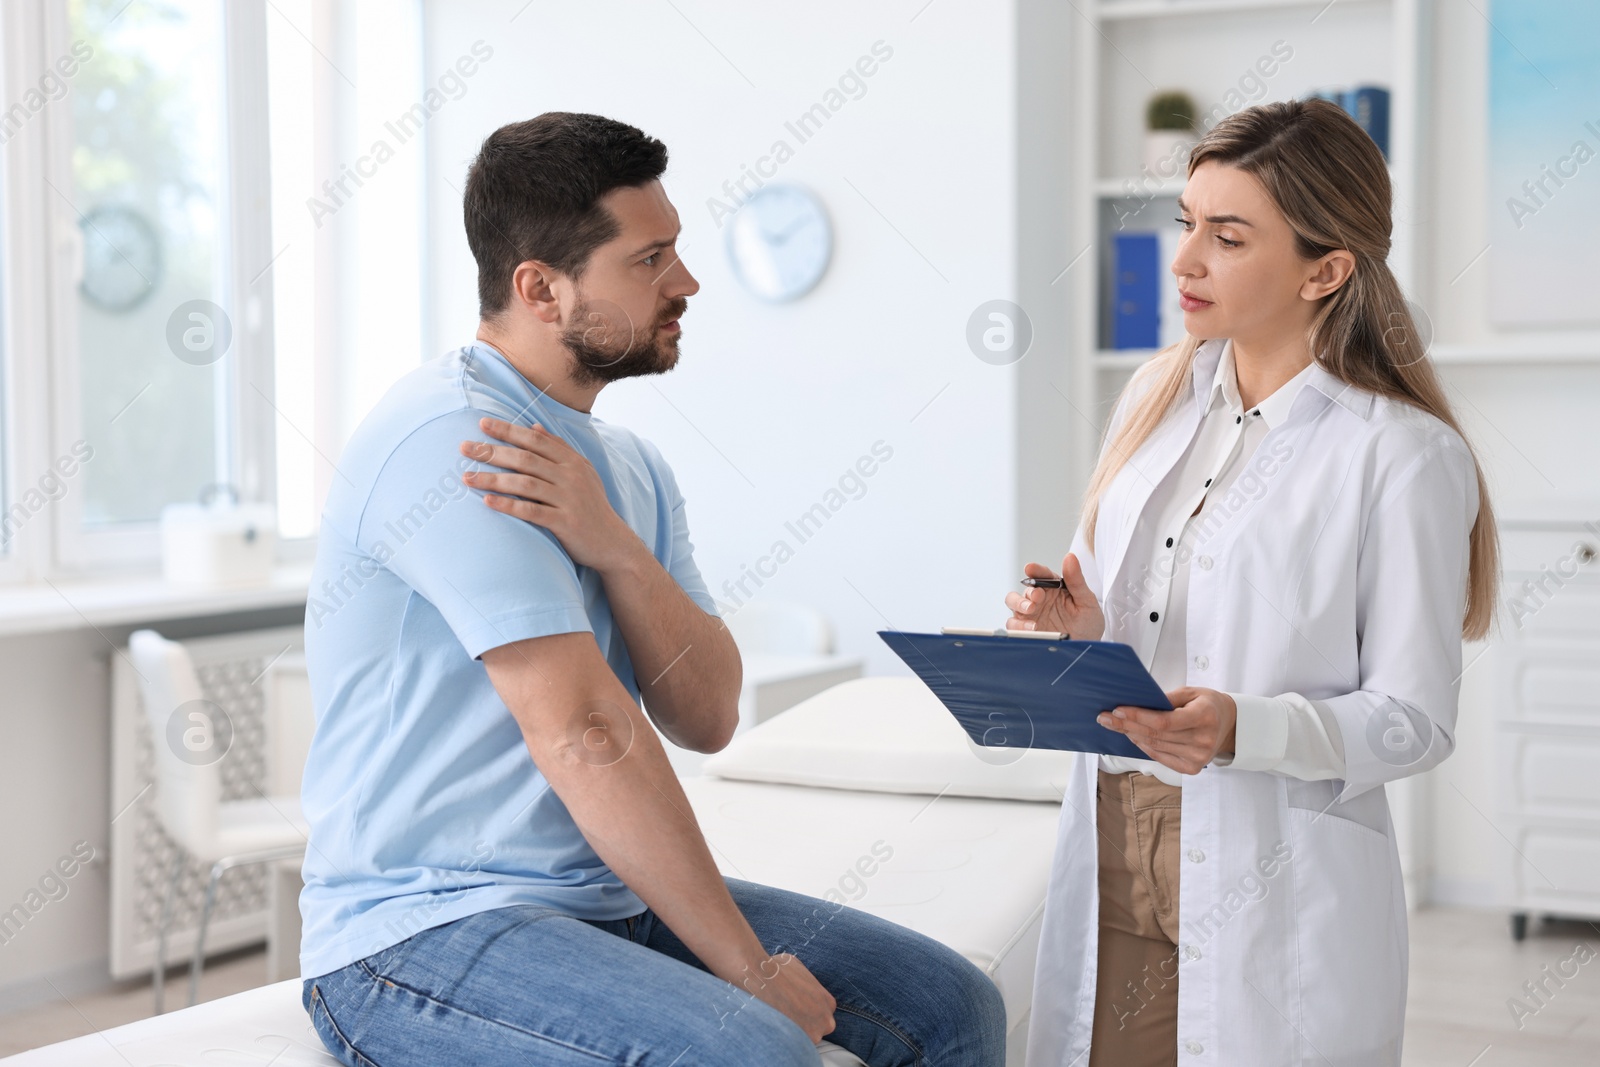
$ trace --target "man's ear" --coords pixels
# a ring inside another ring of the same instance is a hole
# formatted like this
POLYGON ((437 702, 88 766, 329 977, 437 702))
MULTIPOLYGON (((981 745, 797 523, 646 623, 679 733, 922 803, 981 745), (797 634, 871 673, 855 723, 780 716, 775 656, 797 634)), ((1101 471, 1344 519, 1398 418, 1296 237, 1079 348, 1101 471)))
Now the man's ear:
POLYGON ((1319 258, 1316 268, 1303 283, 1300 292, 1302 298, 1309 301, 1316 301, 1333 293, 1349 280, 1355 269, 1354 255, 1345 249, 1336 249, 1319 258))
POLYGON ((562 317, 557 291, 557 279, 559 275, 548 265, 536 260, 527 260, 518 264, 513 273, 512 284, 513 298, 533 313, 536 318, 545 323, 558 323, 562 317))

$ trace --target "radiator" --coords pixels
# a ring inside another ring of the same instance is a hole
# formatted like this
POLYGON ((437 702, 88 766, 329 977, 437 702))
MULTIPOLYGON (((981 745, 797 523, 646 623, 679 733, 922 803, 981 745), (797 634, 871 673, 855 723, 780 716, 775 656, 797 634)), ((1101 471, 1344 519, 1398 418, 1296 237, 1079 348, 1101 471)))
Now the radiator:
MULTIPOLYGON (((155 808, 150 734, 135 673, 123 649, 112 657, 112 760, 110 850, 110 956, 112 977, 122 979, 153 971, 163 896, 177 847, 162 830, 155 808)), ((184 641, 196 666, 205 698, 225 708, 234 728, 232 745, 221 765, 223 800, 248 799, 273 790, 269 725, 266 721, 263 674, 280 657, 303 649, 303 629, 295 625, 184 641)), ((267 865, 253 865, 229 870, 221 879, 207 939, 208 955, 265 940, 269 903, 267 865)), ((210 867, 189 865, 178 882, 168 946, 168 963, 187 960, 192 952, 210 867)))

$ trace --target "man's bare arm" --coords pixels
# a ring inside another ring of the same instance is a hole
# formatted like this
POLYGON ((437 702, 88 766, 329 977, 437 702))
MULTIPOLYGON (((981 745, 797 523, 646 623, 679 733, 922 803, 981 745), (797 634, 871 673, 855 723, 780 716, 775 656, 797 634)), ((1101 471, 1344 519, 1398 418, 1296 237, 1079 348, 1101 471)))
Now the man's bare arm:
POLYGON ((533 759, 598 855, 718 977, 741 987, 787 1014, 815 1040, 832 1030, 835 1001, 794 956, 769 956, 731 897, 656 734, 601 655, 591 633, 582 632, 531 639, 493 649, 481 657, 496 689, 516 720, 533 759))
POLYGON ((624 637, 645 704, 655 722, 675 744, 701 752, 716 752, 728 744, 738 723, 738 701, 742 680, 742 659, 730 633, 721 620, 695 604, 640 540, 633 538, 638 549, 601 574, 613 616, 624 637))

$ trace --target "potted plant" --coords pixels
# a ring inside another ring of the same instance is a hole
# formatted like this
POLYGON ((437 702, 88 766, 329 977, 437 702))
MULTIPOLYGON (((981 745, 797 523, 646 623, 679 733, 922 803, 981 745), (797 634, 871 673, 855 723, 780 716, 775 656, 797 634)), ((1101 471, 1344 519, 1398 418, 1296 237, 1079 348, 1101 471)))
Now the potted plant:
POLYGON ((1196 109, 1192 96, 1180 90, 1168 90, 1152 95, 1147 105, 1144 150, 1144 168, 1157 179, 1171 179, 1184 173, 1188 152, 1195 140, 1196 109))

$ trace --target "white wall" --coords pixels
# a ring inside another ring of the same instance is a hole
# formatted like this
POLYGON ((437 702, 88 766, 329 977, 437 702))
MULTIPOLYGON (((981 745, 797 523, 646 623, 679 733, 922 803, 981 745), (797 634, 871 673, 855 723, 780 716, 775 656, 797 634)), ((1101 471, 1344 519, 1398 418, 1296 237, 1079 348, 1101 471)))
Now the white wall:
POLYGON ((104 856, 109 824, 109 650, 97 634, 85 632, 0 639, 0 677, 5 680, 0 709, 5 718, 6 746, 0 750, 0 810, 8 813, 0 837, 0 912, 22 902, 50 867, 78 841, 87 840, 97 851, 97 861, 70 881, 66 898, 43 907, 0 951, 0 1011, 55 996, 41 979, 48 976, 65 995, 105 981, 108 940, 109 880, 104 856))
POLYGON ((1017 370, 980 363, 964 342, 967 317, 983 300, 1013 296, 1018 245, 1012 4, 987 4, 980 18, 962 4, 816 2, 805 5, 535 3, 509 24, 516 4, 454 1, 427 5, 428 70, 442 69, 481 37, 496 49, 463 99, 438 114, 429 129, 433 352, 467 342, 476 326, 475 270, 459 221, 464 170, 482 138, 499 125, 550 110, 593 111, 631 122, 667 143, 672 157, 665 184, 683 219, 683 260, 703 284, 684 321, 683 359, 669 376, 608 387, 595 412, 654 441, 673 465, 685 494, 700 567, 715 596, 783 538, 796 554, 756 595, 813 603, 835 621, 842 652, 868 656, 873 672, 899 669, 873 630, 999 623, 1015 563, 1014 382, 1017 370), (825 202, 835 228, 835 260, 818 289, 790 306, 765 306, 738 288, 706 202, 780 138, 797 149, 776 179, 809 185, 825 202), (880 439, 894 455, 812 540, 801 544, 784 530, 880 439), (783 124, 804 112, 880 39, 894 53, 813 139, 799 145, 783 124))
MULTIPOLYGON (((1538 331, 1499 332, 1488 323, 1488 257, 1472 262, 1489 243, 1489 191, 1486 186, 1488 24, 1472 5, 1439 4, 1436 12, 1434 110, 1425 129, 1431 132, 1432 177, 1423 208, 1431 207, 1431 287, 1421 299, 1434 318, 1441 343, 1512 348, 1541 343, 1538 331)), ((1487 467, 1491 491, 1504 514, 1514 498, 1530 494, 1600 497, 1600 440, 1592 431, 1600 390, 1600 361, 1572 364, 1511 361, 1483 366, 1446 365, 1442 372, 1458 412, 1487 467)), ((1495 873, 1511 861, 1510 846, 1495 826, 1492 717, 1493 656, 1486 656, 1463 675, 1457 753, 1434 773, 1434 898, 1446 902, 1493 904, 1495 873)), ((1583 124, 1585 100, 1567 100, 1575 130, 1583 124)), ((1528 175, 1537 175, 1539 160, 1528 160, 1528 175)), ((1586 175, 1592 197, 1597 177, 1586 175)), ((1478 647, 1468 647, 1466 662, 1470 662, 1478 647)), ((1511 191, 1496 190, 1499 201, 1511 191)))

